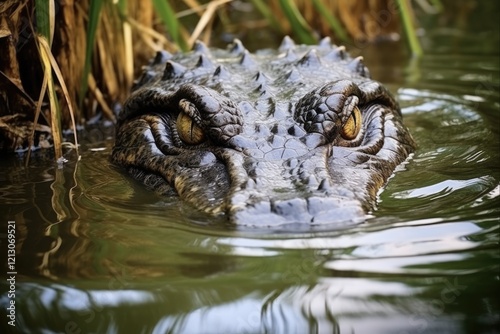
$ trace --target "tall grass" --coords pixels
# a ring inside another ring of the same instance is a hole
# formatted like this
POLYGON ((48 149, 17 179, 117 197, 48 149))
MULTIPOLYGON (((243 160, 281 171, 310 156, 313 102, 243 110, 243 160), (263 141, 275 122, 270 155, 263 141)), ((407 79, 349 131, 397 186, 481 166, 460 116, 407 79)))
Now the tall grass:
MULTIPOLYGON (((44 76, 35 118, 36 121, 40 112, 40 106, 42 99, 46 92, 48 96, 50 112, 50 121, 51 129, 54 145, 55 158, 58 160, 62 158, 62 144, 63 138, 62 134, 61 113, 61 108, 56 91, 56 83, 61 88, 68 107, 72 126, 75 136, 75 146, 78 147, 78 140, 76 134, 76 124, 71 99, 68 92, 65 81, 58 64, 51 52, 51 45, 53 38, 55 26, 55 5, 54 0, 37 0, 35 3, 35 10, 37 21, 37 29, 39 33, 36 37, 35 42, 39 53, 39 57, 42 65, 44 76), (54 80, 53 73, 55 73, 57 80, 54 80)), ((35 127, 34 125, 30 140, 30 150, 33 142, 35 127)))
MULTIPOLYGON (((86 45, 84 65, 79 100, 79 105, 81 109, 83 100, 83 99, 87 92, 88 86, 88 76, 90 71, 91 59, 94 49, 96 32, 99 19, 101 14, 103 1, 99 0, 94 1, 90 1, 90 5, 87 26, 86 45)), ((45 0, 36 0, 42 2, 45 0)))
POLYGON ((171 6, 168 1, 162 0, 151 0, 158 14, 166 28, 166 29, 176 45, 182 50, 187 51, 187 45, 186 41, 182 38, 180 30, 181 26, 178 20, 177 16, 175 12, 171 6))
MULTIPOLYGON (((62 156, 61 144, 62 140, 61 129, 92 117, 99 108, 107 119, 114 119, 113 105, 124 100, 130 90, 135 69, 157 50, 166 48, 172 51, 190 49, 197 38, 208 40, 215 23, 224 24, 223 30, 244 29, 242 24, 228 19, 232 10, 232 0, 217 0, 200 3, 196 0, 171 1, 167 0, 138 1, 134 0, 97 0, 67 1, 67 6, 71 6, 73 18, 75 27, 78 22, 86 24, 74 31, 74 46, 63 61, 69 63, 59 69, 58 64, 61 60, 59 52, 52 43, 60 28, 56 17, 54 0, 35 0, 37 44, 44 77, 37 109, 40 110, 40 101, 49 100, 52 133, 57 159, 62 156), (181 19, 179 11, 190 13, 190 20, 181 19), (64 79, 71 84, 67 88, 64 79), (80 56, 82 49, 85 56, 80 56)), ((337 0, 280 0, 276 1, 248 0, 267 23, 269 28, 279 35, 290 34, 303 43, 315 43, 321 36, 330 35, 339 42, 348 42, 355 38, 372 38, 369 34, 355 34, 356 30, 362 32, 362 17, 374 9, 373 5, 385 7, 391 0, 381 0, 366 2, 341 2, 337 0), (366 13, 357 13, 349 10, 355 5, 366 13)), ((422 55, 422 50, 415 32, 414 13, 408 0, 395 0, 398 7, 399 19, 402 23, 409 48, 414 55, 422 55)), ((437 0, 431 0, 436 11, 442 9, 442 4, 437 0)))
MULTIPOLYGON (((409 0, 397 0, 398 6, 399 6, 404 28, 409 45, 412 52, 415 56, 422 56, 422 49, 419 41, 415 33, 415 25, 413 21, 412 14, 410 8, 409 0)), ((434 0, 435 4, 439 0, 434 0)))

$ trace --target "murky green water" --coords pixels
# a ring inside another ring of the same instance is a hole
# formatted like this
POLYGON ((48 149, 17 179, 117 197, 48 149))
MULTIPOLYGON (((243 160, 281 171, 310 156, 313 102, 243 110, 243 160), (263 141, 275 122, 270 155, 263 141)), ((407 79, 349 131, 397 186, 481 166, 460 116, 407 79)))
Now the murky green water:
POLYGON ((110 128, 95 129, 88 133, 80 162, 69 152, 69 162, 60 168, 42 156, 35 156, 27 169, 20 158, 3 156, 0 163, 1 252, 8 255, 8 220, 15 221, 16 251, 15 274, 11 274, 5 260, 1 271, 9 278, 15 275, 15 297, 10 298, 11 283, 4 278, 0 284, 0 327, 11 331, 8 306, 15 300, 15 329, 22 333, 402 333, 498 333, 500 329, 499 280, 500 163, 499 42, 498 22, 480 18, 491 11, 478 10, 478 14, 469 14, 467 22, 423 22, 431 28, 424 39, 426 55, 420 60, 408 60, 400 44, 372 46, 359 51, 367 60, 373 76, 396 92, 403 108, 405 119, 419 146, 415 155, 392 179, 380 198, 379 208, 365 224, 339 231, 295 233, 237 229, 197 213, 175 200, 155 196, 110 166, 107 159, 112 145, 110 128))

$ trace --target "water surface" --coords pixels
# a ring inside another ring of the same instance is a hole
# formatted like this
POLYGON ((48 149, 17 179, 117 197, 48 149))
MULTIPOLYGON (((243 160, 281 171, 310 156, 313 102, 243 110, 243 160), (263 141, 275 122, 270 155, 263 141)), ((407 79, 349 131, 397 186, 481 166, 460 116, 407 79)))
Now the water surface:
MULTIPOLYGON (((499 282, 500 145, 499 134, 499 25, 480 24, 482 15, 496 15, 481 7, 466 22, 422 22, 429 27, 424 38, 425 55, 419 60, 408 57, 403 44, 389 43, 352 50, 364 55, 374 78, 386 83, 400 100, 405 120, 419 146, 414 156, 398 170, 380 196, 378 208, 364 224, 340 230, 298 232, 240 229, 196 212, 175 199, 158 197, 111 166, 108 161, 113 131, 103 125, 89 130, 85 136, 79 161, 71 150, 67 151, 68 162, 60 167, 42 153, 34 156, 27 168, 20 156, 2 156, 0 178, 2 254, 6 254, 7 220, 16 222, 16 329, 24 333, 368 333, 498 333, 500 327, 499 282)), ((1 328, 12 329, 7 323, 5 313, 10 301, 8 282, 0 282, 1 328)))

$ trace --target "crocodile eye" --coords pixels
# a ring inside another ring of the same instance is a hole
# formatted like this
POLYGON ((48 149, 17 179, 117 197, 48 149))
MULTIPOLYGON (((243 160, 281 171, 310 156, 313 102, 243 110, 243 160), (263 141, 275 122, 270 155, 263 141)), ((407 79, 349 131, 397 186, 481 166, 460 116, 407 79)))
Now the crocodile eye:
POLYGON ((176 125, 178 134, 181 140, 187 144, 194 145, 200 144, 205 140, 205 136, 203 130, 195 123, 191 117, 184 112, 181 111, 178 115, 176 125))
POLYGON ((360 131, 361 127, 361 113, 358 107, 355 107, 349 118, 348 118, 341 131, 341 135, 344 139, 348 140, 352 140, 356 138, 360 131))

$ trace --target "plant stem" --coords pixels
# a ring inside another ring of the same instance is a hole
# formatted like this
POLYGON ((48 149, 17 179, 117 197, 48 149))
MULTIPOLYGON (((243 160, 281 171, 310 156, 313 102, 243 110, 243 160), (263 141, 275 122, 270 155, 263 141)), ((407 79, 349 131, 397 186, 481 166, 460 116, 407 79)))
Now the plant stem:
POLYGON ((415 26, 411 14, 409 5, 408 0, 397 0, 397 4, 398 4, 403 22, 403 26, 410 46, 411 51, 413 55, 418 57, 422 56, 423 52, 419 41, 416 35, 415 30, 415 26))

